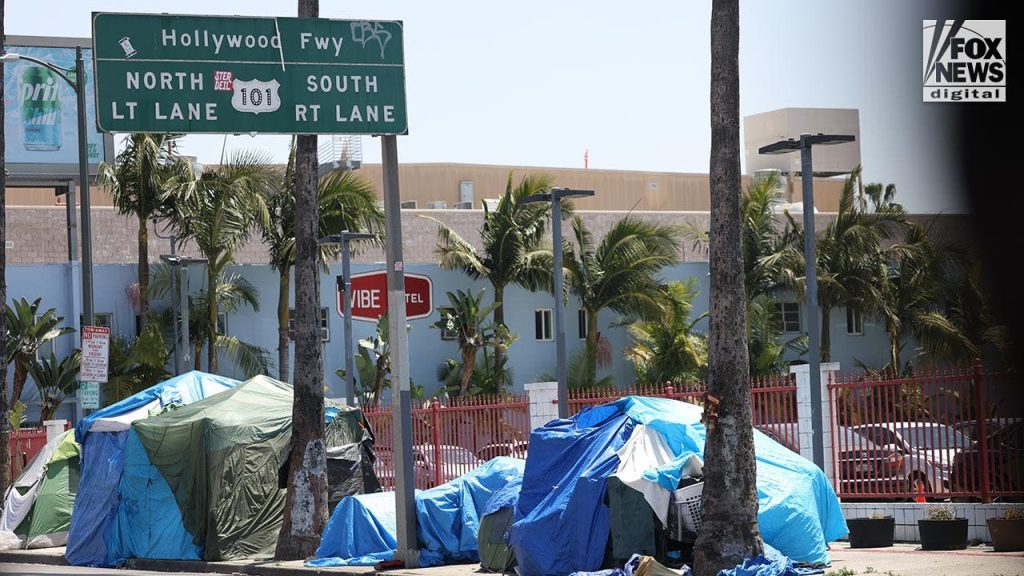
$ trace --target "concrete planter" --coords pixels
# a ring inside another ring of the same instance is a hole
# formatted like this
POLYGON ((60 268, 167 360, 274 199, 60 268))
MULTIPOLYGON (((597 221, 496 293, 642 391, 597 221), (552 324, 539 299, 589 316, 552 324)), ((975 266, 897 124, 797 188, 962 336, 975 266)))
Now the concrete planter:
POLYGON ((1007 519, 991 518, 987 520, 987 524, 993 547, 996 552, 1024 551, 1024 519, 1007 519))
POLYGON ((881 518, 858 518, 846 520, 849 531, 850 548, 873 548, 892 547, 894 539, 895 521, 893 516, 881 518))
POLYGON ((928 520, 924 519, 918 520, 918 525, 922 550, 954 550, 965 549, 967 545, 968 521, 965 517, 949 520, 928 520))

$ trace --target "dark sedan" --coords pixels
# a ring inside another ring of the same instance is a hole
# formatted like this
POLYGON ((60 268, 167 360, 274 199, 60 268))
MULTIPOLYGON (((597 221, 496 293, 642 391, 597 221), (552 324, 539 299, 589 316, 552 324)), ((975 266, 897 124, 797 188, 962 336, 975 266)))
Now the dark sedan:
MULTIPOLYGON (((988 464, 989 493, 997 497, 1004 497, 1024 494, 1024 422, 1018 422, 998 428, 988 434, 985 444, 988 464)), ((982 476, 981 455, 981 443, 976 443, 972 448, 963 451, 955 457, 951 477, 951 487, 955 493, 980 493, 982 476)))

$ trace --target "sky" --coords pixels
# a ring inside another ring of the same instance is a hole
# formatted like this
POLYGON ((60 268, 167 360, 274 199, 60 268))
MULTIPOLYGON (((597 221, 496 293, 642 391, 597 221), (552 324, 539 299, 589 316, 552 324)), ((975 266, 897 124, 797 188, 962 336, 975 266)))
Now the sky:
MULTIPOLYGON (((582 168, 586 150, 590 168, 707 173, 709 154, 710 2, 645 0, 637 2, 521 0, 516 2, 323 0, 320 9, 323 18, 403 20, 404 24, 409 135, 398 138, 400 163, 444 162, 582 168)), ((787 107, 857 108, 860 112, 861 154, 865 181, 897 184, 898 199, 914 213, 966 212, 966 200, 957 194, 958 168, 947 117, 951 104, 921 103, 921 19, 956 17, 940 3, 924 0, 782 0, 769 2, 741 1, 740 88, 741 116, 787 107)), ((187 14, 294 16, 296 2, 259 0, 241 2, 181 0, 170 2, 98 0, 50 0, 47 19, 38 15, 39 2, 17 0, 6 2, 6 34, 89 37, 91 12, 173 12, 187 14)), ((223 150, 262 149, 282 163, 287 157, 288 137, 197 135, 186 138, 181 150, 205 163, 218 163, 223 150)), ((379 140, 363 136, 364 163, 380 162, 379 140)))

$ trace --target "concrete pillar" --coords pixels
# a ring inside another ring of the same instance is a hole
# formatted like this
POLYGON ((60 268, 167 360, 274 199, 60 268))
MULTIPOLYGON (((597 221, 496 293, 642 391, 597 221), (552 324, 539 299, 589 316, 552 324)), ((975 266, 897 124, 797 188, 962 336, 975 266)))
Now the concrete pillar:
POLYGON ((838 362, 820 363, 821 403, 820 411, 821 421, 815 423, 812 415, 811 394, 811 381, 808 363, 790 366, 790 372, 796 375, 797 397, 798 432, 801 455, 807 459, 813 461, 813 435, 820 429, 823 438, 824 456, 824 472, 829 480, 834 482, 835 469, 834 464, 835 457, 832 436, 832 424, 835 420, 834 411, 829 400, 830 395, 827 387, 833 376, 841 368, 838 362))
POLYGON ((67 424, 67 420, 48 420, 43 422, 46 432, 47 442, 49 442, 61 435, 65 430, 67 424))
POLYGON ((540 382, 538 383, 527 383, 524 387, 529 397, 529 406, 530 426, 531 430, 541 427, 553 420, 558 418, 558 382, 540 382))

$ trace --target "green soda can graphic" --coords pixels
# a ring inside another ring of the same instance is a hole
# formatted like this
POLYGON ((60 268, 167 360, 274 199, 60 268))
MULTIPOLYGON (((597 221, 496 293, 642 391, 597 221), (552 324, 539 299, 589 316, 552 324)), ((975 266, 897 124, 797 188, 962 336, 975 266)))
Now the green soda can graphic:
POLYGON ((27 150, 48 151, 59 150, 62 146, 62 117, 60 93, 62 79, 55 73, 45 68, 37 66, 26 66, 21 73, 21 83, 20 102, 24 145, 27 150))

